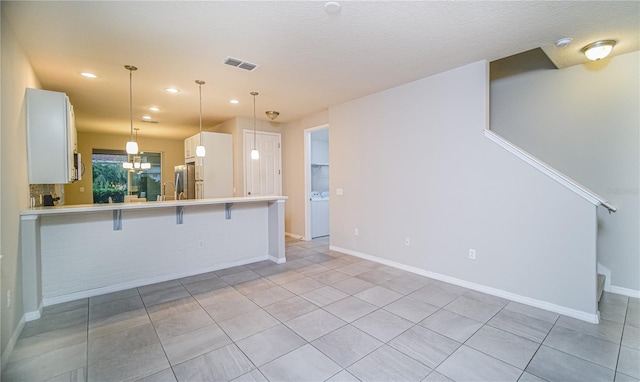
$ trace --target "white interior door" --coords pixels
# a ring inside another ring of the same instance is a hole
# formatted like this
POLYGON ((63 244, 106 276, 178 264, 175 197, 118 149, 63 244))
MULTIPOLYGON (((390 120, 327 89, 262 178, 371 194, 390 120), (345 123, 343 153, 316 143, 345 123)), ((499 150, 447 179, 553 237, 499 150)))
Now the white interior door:
POLYGON ((281 135, 278 133, 256 132, 255 141, 255 146, 259 152, 259 159, 255 160, 251 159, 250 155, 254 145, 254 131, 244 130, 244 153, 245 175, 245 196, 257 196, 278 195, 282 195, 281 154, 281 135))

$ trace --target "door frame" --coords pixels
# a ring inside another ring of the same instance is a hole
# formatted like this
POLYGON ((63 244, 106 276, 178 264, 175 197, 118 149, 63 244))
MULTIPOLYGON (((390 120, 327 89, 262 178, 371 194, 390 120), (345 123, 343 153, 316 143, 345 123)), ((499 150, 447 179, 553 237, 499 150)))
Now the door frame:
MULTIPOLYGON (((247 138, 252 139, 254 130, 252 129, 243 129, 243 138, 242 142, 243 150, 243 156, 242 160, 243 166, 243 196, 247 196, 247 158, 250 153, 250 150, 248 153, 246 148, 247 138)), ((283 167, 282 158, 282 134, 278 132, 256 131, 256 135, 266 135, 277 136, 279 145, 280 145, 279 156, 280 167, 279 182, 280 193, 282 194, 283 189, 282 186, 282 165, 283 167)))
POLYGON ((312 240, 311 227, 311 191, 311 147, 311 133, 329 128, 329 124, 324 124, 314 127, 308 128, 304 130, 304 172, 305 184, 304 188, 305 204, 305 227, 304 240, 308 241, 312 240))

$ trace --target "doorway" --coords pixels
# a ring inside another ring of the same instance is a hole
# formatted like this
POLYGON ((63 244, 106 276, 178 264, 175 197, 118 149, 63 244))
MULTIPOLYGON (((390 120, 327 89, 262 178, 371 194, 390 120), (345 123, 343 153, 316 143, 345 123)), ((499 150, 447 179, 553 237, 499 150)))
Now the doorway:
POLYGON ((330 194, 329 189, 329 134, 328 125, 322 125, 305 130, 305 232, 305 240, 311 240, 315 238, 329 236, 329 198, 330 194))
POLYGON ((259 159, 255 160, 251 158, 251 152, 254 147, 254 132, 249 130, 244 130, 244 196, 264 196, 275 195, 277 196, 282 194, 281 153, 281 133, 260 132, 256 132, 255 137, 255 147, 259 153, 259 159))

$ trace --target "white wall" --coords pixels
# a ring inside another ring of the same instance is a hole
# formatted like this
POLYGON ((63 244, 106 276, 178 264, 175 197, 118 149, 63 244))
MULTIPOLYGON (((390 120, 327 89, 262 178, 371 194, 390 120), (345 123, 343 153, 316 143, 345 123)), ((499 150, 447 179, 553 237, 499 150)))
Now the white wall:
POLYGON ((611 270, 611 285, 631 290, 640 296, 640 215, 639 204, 640 144, 640 101, 639 80, 640 52, 635 52, 591 63, 557 70, 537 71, 491 81, 491 129, 603 196, 618 208, 618 212, 610 216, 604 208, 598 210, 598 261, 611 270))
POLYGON ((0 196, 1 227, 0 234, 0 252, 3 256, 1 282, 1 347, 3 359, 9 343, 24 313, 22 306, 22 279, 20 275, 19 244, 19 235, 20 211, 29 207, 29 192, 26 147, 26 119, 24 97, 26 87, 40 88, 39 83, 7 20, 2 11, 1 32, 1 49, 2 65, 1 69, 2 85, 1 93, 2 107, 0 138, 1 149, 0 154, 1 171, 0 196), (6 296, 10 289, 12 296, 11 308, 7 308, 6 296))
POLYGON ((589 320, 595 318, 595 269, 596 207, 485 138, 483 130, 488 127, 488 63, 479 62, 330 108, 331 222, 331 245, 337 249, 367 255, 434 273, 439 276, 487 287, 502 294, 589 320), (468 259, 469 248, 477 249, 477 260, 468 259), (344 190, 344 196, 335 196, 336 187, 344 190), (411 238, 411 247, 405 246, 405 238, 411 238), (354 235, 355 227, 359 228, 359 236, 354 235))

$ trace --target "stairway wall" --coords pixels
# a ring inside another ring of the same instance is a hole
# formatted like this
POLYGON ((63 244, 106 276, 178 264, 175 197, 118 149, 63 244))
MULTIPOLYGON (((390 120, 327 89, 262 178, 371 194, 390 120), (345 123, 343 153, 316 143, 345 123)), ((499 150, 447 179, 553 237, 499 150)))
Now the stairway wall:
POLYGON ((618 212, 610 216, 604 208, 598 208, 598 261, 611 270, 612 291, 640 297, 640 234, 639 201, 640 125, 640 52, 635 52, 599 61, 558 70, 540 70, 491 81, 491 113, 490 129, 607 199, 618 208, 618 212))

